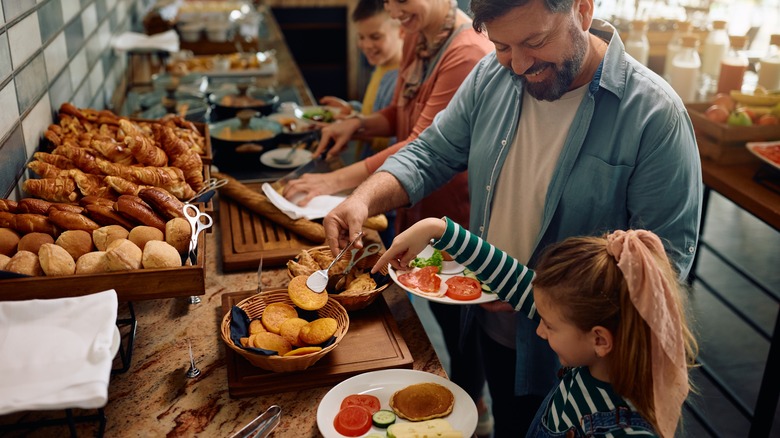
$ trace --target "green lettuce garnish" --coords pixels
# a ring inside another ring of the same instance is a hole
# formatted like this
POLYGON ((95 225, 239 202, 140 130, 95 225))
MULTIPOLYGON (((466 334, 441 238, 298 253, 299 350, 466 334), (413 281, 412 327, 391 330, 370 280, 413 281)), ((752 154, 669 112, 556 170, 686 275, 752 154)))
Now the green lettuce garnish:
POLYGON ((430 258, 425 258, 417 257, 411 262, 411 266, 421 268, 429 266, 434 266, 438 267, 437 272, 441 273, 443 258, 441 251, 435 248, 433 253, 430 258))

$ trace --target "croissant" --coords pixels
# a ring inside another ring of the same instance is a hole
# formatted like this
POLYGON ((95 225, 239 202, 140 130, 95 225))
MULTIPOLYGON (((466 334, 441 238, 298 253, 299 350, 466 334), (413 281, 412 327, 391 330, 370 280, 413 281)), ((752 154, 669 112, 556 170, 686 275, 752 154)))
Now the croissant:
POLYGON ((68 172, 51 164, 41 161, 35 160, 31 160, 27 165, 27 167, 38 175, 44 178, 55 178, 61 175, 61 172, 68 172))
POLYGON ((153 128, 158 142, 169 156, 171 165, 182 170, 188 184, 196 191, 202 190, 203 185, 203 179, 202 170, 203 164, 200 156, 187 145, 187 143, 177 137, 172 128, 155 125, 153 128))
POLYGON ((76 186, 75 182, 71 177, 61 176, 56 178, 30 179, 26 180, 23 184, 23 190, 33 196, 53 202, 60 202, 73 203, 80 197, 76 191, 76 186))
POLYGON ((59 123, 62 128, 63 135, 77 136, 84 132, 88 131, 82 124, 80 120, 76 117, 65 114, 60 114, 60 119, 59 123))
POLYGON ((155 145, 151 139, 144 135, 142 130, 126 120, 120 120, 120 127, 125 133, 124 142, 132 154, 139 163, 149 166, 165 166, 168 162, 168 157, 164 151, 155 145))
POLYGON ((115 163, 128 165, 133 164, 134 160, 133 153, 123 144, 115 142, 113 139, 107 138, 102 138, 102 136, 98 136, 97 138, 92 138, 89 144, 90 148, 95 150, 102 156, 115 163))
POLYGON ((59 125, 51 124, 44 133, 44 137, 54 145, 55 147, 60 145, 62 142, 62 129, 59 125))
POLYGON ((121 195, 137 195, 141 189, 150 187, 152 186, 141 186, 121 177, 117 176, 105 176, 104 181, 109 187, 121 195))
POLYGON ((98 175, 85 173, 78 169, 72 169, 66 172, 75 182, 82 196, 93 196, 109 198, 112 197, 111 189, 102 176, 98 175))
POLYGON ((58 168, 66 170, 76 168, 76 166, 71 160, 66 157, 62 155, 56 155, 44 152, 36 152, 32 155, 34 159, 40 161, 50 164, 58 168))
POLYGON ((103 173, 97 163, 95 155, 84 149, 67 143, 56 148, 53 152, 54 155, 61 155, 71 160, 75 164, 77 168, 87 173, 98 174, 103 173))

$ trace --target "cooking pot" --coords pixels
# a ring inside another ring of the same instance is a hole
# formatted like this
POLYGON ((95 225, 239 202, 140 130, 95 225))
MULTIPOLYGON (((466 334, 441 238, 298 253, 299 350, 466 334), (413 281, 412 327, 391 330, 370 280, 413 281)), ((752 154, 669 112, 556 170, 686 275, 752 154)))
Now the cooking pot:
POLYGON ((224 120, 232 117, 236 117, 238 112, 244 110, 252 110, 263 115, 271 114, 279 101, 279 96, 263 88, 251 87, 245 83, 240 83, 236 85, 236 90, 231 89, 216 91, 209 96, 209 102, 213 106, 214 110, 213 116, 214 120, 224 120))
POLYGON ((279 136, 282 132, 282 124, 264 117, 257 117, 258 113, 253 110, 242 110, 237 113, 235 117, 215 123, 209 124, 209 129, 214 157, 214 164, 222 170, 242 168, 253 168, 259 166, 259 158, 262 153, 276 148, 279 142, 279 136))
POLYGON ((157 119, 161 118, 167 114, 171 113, 179 115, 183 115, 185 119, 194 122, 204 123, 208 121, 211 110, 210 106, 203 99, 188 99, 174 100, 164 97, 161 102, 142 112, 139 117, 146 119, 157 119))

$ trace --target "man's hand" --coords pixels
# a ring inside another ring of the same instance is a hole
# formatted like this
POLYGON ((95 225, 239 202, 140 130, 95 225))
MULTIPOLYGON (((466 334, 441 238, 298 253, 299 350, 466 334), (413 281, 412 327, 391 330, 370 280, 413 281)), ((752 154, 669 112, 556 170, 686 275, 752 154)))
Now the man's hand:
MULTIPOLYGON (((326 242, 335 257, 339 253, 341 248, 345 247, 362 229, 363 224, 369 216, 367 205, 361 200, 350 196, 335 208, 324 218, 323 223, 326 234, 326 242)), ((361 238, 353 244, 355 248, 359 249, 364 246, 361 238)))
POLYGON ((313 155, 318 157, 332 141, 333 145, 329 151, 326 158, 331 158, 339 155, 344 150, 354 134, 361 127, 361 121, 356 118, 337 121, 322 127, 320 141, 313 155))
POLYGON ((298 179, 290 180, 285 186, 282 193, 284 197, 300 206, 305 206, 316 196, 333 194, 339 191, 336 185, 336 177, 332 172, 321 174, 304 174, 298 179))

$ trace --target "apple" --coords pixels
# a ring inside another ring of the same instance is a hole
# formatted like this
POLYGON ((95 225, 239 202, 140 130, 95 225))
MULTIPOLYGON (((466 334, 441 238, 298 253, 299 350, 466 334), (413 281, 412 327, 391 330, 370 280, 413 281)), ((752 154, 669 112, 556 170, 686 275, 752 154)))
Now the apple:
POLYGON ((719 105, 725 108, 730 112, 735 109, 736 103, 730 95, 726 93, 719 93, 715 95, 713 103, 715 105, 719 105))
POLYGON ((727 124, 733 126, 750 126, 753 124, 752 120, 750 116, 747 112, 738 110, 730 113, 727 119, 727 124))
POLYGON ((729 110, 722 106, 717 104, 715 104, 707 108, 704 113, 707 118, 712 121, 718 123, 726 123, 729 116, 729 110))
POLYGON ((766 114, 759 117, 757 124, 766 126, 767 125, 776 125, 780 124, 780 119, 776 116, 772 114, 766 114))

